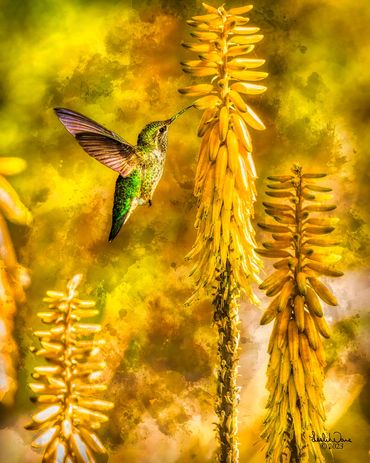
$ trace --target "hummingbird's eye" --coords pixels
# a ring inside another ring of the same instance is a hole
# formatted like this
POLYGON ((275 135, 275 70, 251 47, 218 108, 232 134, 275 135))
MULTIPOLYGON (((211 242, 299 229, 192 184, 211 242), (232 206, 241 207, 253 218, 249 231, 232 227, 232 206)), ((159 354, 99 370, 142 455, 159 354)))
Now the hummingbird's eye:
POLYGON ((159 130, 159 131, 162 135, 166 130, 166 127, 164 126, 165 127, 161 127, 159 130))

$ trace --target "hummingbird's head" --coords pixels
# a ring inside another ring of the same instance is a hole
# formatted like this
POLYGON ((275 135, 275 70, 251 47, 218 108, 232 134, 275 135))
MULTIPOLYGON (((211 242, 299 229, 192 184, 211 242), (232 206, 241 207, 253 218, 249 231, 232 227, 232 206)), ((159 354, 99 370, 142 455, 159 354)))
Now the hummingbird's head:
POLYGON ((182 114, 193 105, 185 108, 178 112, 173 116, 171 118, 164 121, 155 121, 150 123, 146 125, 140 133, 138 137, 138 145, 146 145, 153 146, 161 151, 166 151, 167 147, 168 139, 168 130, 170 125, 182 114))

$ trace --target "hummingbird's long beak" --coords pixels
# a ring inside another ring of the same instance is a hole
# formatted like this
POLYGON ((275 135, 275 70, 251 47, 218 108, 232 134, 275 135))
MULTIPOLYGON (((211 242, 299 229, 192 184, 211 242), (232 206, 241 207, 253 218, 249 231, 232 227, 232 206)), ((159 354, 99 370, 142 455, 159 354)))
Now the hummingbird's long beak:
POLYGON ((173 122, 182 114, 189 109, 195 105, 191 105, 189 106, 184 108, 178 112, 167 121, 167 125, 169 125, 173 122))

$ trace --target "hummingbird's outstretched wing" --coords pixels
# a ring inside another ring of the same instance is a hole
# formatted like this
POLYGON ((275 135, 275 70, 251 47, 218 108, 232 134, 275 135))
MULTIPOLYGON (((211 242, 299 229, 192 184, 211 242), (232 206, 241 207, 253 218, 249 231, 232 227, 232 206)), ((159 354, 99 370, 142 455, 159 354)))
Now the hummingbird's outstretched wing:
POLYGON ((118 135, 79 113, 73 111, 65 108, 55 108, 56 115, 68 131, 75 137, 78 142, 87 153, 103 164, 119 173, 124 177, 130 174, 137 164, 137 159, 134 147, 118 135))

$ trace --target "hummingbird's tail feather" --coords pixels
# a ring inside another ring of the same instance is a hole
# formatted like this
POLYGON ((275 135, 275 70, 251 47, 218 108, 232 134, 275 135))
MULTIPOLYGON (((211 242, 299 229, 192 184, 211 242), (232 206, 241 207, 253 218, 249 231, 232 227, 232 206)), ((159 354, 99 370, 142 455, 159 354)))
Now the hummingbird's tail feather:
POLYGON ((133 210, 135 209, 138 203, 138 198, 140 197, 141 183, 141 178, 139 170, 135 169, 130 175, 126 177, 118 176, 116 183, 114 198, 114 202, 112 214, 112 224, 109 239, 109 243, 115 238, 124 224, 128 219, 133 210))
POLYGON ((109 242, 114 241, 112 240, 116 237, 123 225, 126 221, 128 218, 130 211, 128 211, 128 212, 120 217, 119 218, 118 220, 115 220, 113 217, 112 224, 109 236, 109 242))

